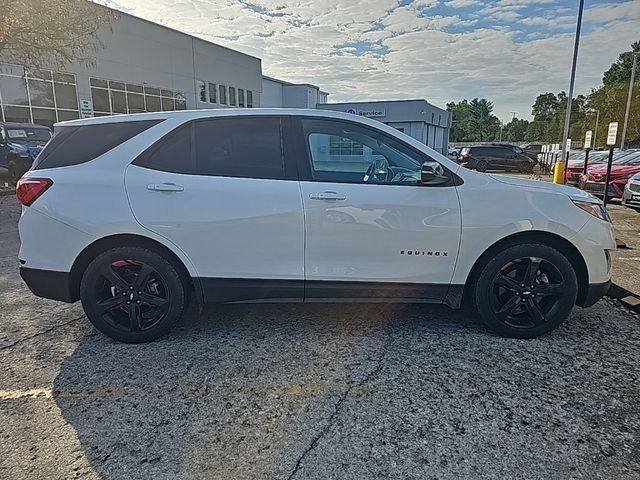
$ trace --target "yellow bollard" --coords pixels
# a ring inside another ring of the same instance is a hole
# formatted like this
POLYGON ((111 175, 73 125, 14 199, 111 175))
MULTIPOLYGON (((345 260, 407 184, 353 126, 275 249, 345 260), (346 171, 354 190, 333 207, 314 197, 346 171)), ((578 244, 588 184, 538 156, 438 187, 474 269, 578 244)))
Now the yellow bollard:
POLYGON ((565 170, 565 162, 563 161, 557 161, 555 165, 553 183, 558 184, 564 184, 565 170))

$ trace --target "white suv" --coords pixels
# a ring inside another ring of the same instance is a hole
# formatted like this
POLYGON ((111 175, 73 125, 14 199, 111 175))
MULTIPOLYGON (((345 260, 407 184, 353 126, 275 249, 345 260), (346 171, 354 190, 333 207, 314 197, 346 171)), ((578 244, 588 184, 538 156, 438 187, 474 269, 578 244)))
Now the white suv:
POLYGON ((599 199, 574 188, 481 173, 465 169, 417 141, 377 121, 338 112, 284 109, 236 109, 156 113, 87 119, 57 124, 54 137, 16 188, 18 197, 24 205, 19 225, 21 275, 35 295, 70 302, 80 300, 89 319, 101 332, 124 342, 148 342, 167 332, 182 314, 192 294, 198 302, 366 302, 445 303, 456 309, 465 300, 496 333, 512 337, 536 337, 555 328, 567 317, 574 304, 589 306, 606 293, 610 283, 613 227, 599 199))

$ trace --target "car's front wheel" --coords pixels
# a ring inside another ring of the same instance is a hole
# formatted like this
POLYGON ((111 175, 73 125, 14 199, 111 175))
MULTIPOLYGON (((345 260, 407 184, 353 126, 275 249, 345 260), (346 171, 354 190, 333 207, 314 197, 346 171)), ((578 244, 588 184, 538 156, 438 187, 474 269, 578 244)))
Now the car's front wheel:
POLYGON ((140 247, 117 247, 106 251, 96 257, 88 266, 83 275, 80 286, 80 296, 83 307, 88 318, 96 328, 107 336, 126 343, 138 343, 152 341, 166 333, 181 317, 188 300, 188 289, 174 264, 155 251, 140 247))
POLYGON ((488 327, 502 336, 516 338, 534 338, 549 332, 558 326, 567 318, 575 303, 578 290, 577 276, 569 260, 560 251, 541 243, 526 243, 512 246, 501 250, 485 261, 471 287, 472 300, 478 313, 488 327))

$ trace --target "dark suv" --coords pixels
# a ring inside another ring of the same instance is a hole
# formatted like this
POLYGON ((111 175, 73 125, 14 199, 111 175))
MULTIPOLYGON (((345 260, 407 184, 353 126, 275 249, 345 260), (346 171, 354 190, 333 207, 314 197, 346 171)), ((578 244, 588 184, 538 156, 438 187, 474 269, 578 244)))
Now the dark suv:
POLYGON ((482 146, 475 146, 463 148, 460 154, 459 162, 465 164, 466 168, 471 168, 481 172, 488 170, 517 171, 524 173, 532 173, 536 161, 524 154, 518 152, 512 147, 488 145, 482 146))
POLYGON ((44 126, 32 124, 14 123, 4 123, 0 122, 0 167, 7 170, 10 181, 15 183, 26 171, 30 169, 33 161, 40 152, 51 137, 51 133, 50 129, 44 126))

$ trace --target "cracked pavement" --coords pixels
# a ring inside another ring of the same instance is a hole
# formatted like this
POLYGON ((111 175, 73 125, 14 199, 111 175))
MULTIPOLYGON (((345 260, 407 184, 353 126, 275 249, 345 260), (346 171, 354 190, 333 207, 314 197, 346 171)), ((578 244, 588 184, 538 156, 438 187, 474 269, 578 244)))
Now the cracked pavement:
POLYGON ((32 297, 17 275, 17 203, 12 196, 0 199, 0 479, 69 478, 143 479, 413 479, 495 478, 560 479, 571 478, 640 479, 640 319, 604 300, 589 310, 576 308, 567 322, 553 334, 530 342, 493 336, 469 314, 438 306, 388 305, 228 305, 191 311, 170 336, 149 345, 121 345, 95 332, 79 307, 32 297))

